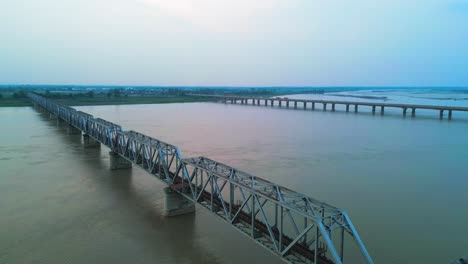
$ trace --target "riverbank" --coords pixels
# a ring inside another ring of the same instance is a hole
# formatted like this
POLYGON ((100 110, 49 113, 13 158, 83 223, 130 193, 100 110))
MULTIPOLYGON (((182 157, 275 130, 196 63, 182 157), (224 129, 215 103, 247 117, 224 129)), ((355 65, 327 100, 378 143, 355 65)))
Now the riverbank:
MULTIPOLYGON (((184 96, 165 97, 159 96, 139 96, 117 97, 96 96, 94 97, 83 97, 61 98, 54 98, 53 100, 64 105, 75 106, 107 105, 118 105, 141 104, 156 104, 179 103, 204 102, 216 101, 212 98, 184 96)), ((29 98, 23 97, 18 98, 10 97, 0 98, 0 107, 14 107, 31 106, 32 104, 29 98)))

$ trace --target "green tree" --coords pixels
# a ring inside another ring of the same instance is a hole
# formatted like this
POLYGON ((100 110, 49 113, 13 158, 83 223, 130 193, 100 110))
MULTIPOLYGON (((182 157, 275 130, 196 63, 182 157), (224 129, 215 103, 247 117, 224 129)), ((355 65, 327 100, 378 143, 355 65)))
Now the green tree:
POLYGON ((113 92, 113 96, 117 98, 120 97, 121 97, 121 89, 114 89, 112 90, 113 92))
POLYGON ((95 94, 94 91, 88 91, 86 94, 87 97, 92 98, 93 98, 95 94))

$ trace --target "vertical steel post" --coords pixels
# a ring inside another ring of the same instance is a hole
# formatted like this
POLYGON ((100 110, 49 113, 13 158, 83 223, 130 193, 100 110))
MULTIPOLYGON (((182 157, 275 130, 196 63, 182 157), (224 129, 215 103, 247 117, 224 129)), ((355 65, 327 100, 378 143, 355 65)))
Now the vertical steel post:
POLYGON ((251 235, 255 240, 255 228, 254 230, 255 222, 255 195, 252 191, 252 197, 251 195, 252 203, 251 220, 251 235))
POLYGON ((344 253, 344 227, 341 227, 341 232, 340 237, 341 235, 340 239, 341 241, 340 248, 340 258, 343 263, 344 253))

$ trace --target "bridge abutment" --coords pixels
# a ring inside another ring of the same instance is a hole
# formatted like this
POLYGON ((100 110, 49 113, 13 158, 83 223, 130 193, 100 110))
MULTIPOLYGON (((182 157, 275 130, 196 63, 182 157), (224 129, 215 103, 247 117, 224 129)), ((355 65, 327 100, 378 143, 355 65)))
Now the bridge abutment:
POLYGON ((113 151, 111 151, 109 152, 110 160, 110 170, 117 170, 124 169, 128 169, 132 168, 132 163, 121 156, 117 153, 113 151))
POLYGON ((164 188, 165 196, 165 204, 164 213, 162 213, 166 216, 176 216, 195 212, 195 204, 190 200, 180 194, 169 187, 165 187, 167 188, 164 188))
POLYGON ((91 137, 87 134, 83 134, 83 146, 86 148, 99 148, 101 144, 98 141, 91 137))

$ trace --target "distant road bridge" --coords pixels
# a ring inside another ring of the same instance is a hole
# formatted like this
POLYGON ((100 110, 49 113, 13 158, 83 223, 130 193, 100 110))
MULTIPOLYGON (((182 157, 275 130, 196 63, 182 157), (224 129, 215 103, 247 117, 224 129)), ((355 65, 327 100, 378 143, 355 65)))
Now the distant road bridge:
POLYGON ((273 97, 269 98, 261 97, 239 96, 213 95, 205 94, 187 94, 190 96, 218 98, 225 103, 237 104, 238 103, 245 105, 270 106, 278 105, 280 107, 299 109, 308 109, 315 110, 317 104, 322 107, 323 111, 327 111, 327 106, 330 106, 331 111, 334 112, 336 108, 336 105, 341 105, 345 106, 346 112, 350 112, 350 107, 354 108, 353 111, 357 113, 360 106, 366 106, 371 108, 372 114, 376 114, 377 109, 382 116, 385 112, 385 108, 398 108, 402 110, 403 116, 406 116, 408 111, 411 111, 411 114, 414 118, 417 109, 426 109, 439 111, 439 118, 443 119, 445 111, 447 113, 447 117, 450 121, 452 118, 452 112, 457 111, 468 112, 468 107, 443 106, 429 105, 402 104, 390 103, 368 102, 337 101, 333 100, 323 100, 301 99, 292 99, 284 97, 273 97))
POLYGON ((205 157, 183 159, 179 149, 173 145, 134 131, 124 131, 121 126, 49 100, 34 93, 27 94, 38 109, 45 109, 51 117, 65 122, 70 130, 83 135, 85 146, 97 146, 104 145, 111 149, 111 169, 130 169, 132 164, 137 165, 169 186, 166 190, 166 200, 166 210, 182 212, 188 208, 187 203, 196 203, 207 209, 233 227, 278 256, 288 263, 374 263, 347 213, 342 210, 315 199, 205 157))

